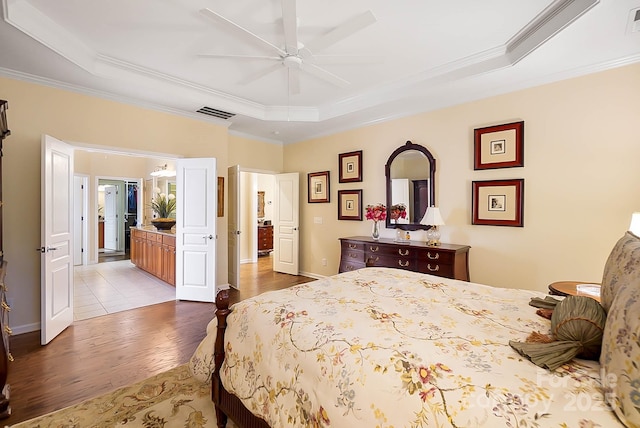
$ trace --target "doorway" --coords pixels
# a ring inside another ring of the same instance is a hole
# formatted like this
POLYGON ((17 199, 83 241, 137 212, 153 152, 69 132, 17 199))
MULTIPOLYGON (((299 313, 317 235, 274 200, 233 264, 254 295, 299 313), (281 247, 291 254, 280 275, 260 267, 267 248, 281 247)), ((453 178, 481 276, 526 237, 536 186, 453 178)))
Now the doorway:
POLYGON ((240 273, 247 271, 246 266, 250 264, 257 264, 260 256, 262 269, 266 268, 273 272, 273 263, 266 260, 267 257, 270 261, 273 248, 273 197, 275 193, 275 175, 271 173, 242 170, 239 165, 228 167, 229 202, 228 207, 228 230, 229 234, 228 245, 228 279, 231 287, 237 289, 241 288, 242 279, 240 273))
POLYGON ((139 190, 141 186, 139 179, 133 179, 120 177, 110 179, 98 178, 97 193, 98 231, 98 263, 130 259, 130 246, 131 228, 138 225, 139 190))

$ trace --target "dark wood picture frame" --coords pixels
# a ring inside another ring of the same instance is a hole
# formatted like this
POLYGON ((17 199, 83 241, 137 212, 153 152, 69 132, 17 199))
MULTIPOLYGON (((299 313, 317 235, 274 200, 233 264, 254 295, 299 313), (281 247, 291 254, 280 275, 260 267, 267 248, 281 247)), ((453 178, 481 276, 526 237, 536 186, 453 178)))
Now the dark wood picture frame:
POLYGON ((363 181, 362 166, 362 150, 356 151, 339 154, 339 183, 358 182, 363 181))
POLYGON ((472 181, 472 225, 478 225, 510 226, 517 227, 523 227, 524 195, 524 179, 508 179, 506 180, 498 180, 476 181, 472 181))
POLYGON ((321 171, 323 172, 308 173, 308 203, 326 203, 330 202, 330 171, 321 171))
POLYGON ((362 189, 355 190, 338 190, 338 220, 354 220, 361 221, 363 218, 362 189))
POLYGON ((224 177, 217 177, 217 217, 224 217, 224 177))
POLYGON ((474 129, 474 170, 520 167, 524 167, 524 121, 520 121, 506 124, 474 129))

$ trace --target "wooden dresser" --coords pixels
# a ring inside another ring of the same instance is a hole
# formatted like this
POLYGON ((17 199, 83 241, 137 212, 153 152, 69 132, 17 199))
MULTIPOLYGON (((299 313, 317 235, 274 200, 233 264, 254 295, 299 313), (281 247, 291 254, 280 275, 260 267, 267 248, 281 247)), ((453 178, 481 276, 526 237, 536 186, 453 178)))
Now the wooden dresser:
POLYGON ((340 273, 369 266, 398 268, 460 280, 469 281, 468 252, 470 247, 465 245, 445 244, 438 246, 427 246, 425 242, 413 241, 397 242, 391 239, 382 238, 377 241, 369 237, 356 236, 354 237, 340 238, 341 244, 341 258, 339 271, 340 273))
POLYGON ((258 254, 267 254, 273 250, 273 225, 258 225, 258 254))

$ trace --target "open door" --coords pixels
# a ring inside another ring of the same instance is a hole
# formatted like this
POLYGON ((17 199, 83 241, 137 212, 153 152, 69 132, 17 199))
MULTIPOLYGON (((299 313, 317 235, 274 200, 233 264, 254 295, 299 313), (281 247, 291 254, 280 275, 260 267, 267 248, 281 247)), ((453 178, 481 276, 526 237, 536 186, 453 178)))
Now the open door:
POLYGON ((228 168, 228 238, 228 281, 231 287, 239 290, 240 284, 240 245, 239 241, 241 232, 239 228, 240 226, 240 202, 241 200, 239 183, 240 179, 240 166, 236 165, 228 168))
POLYGON ((41 194, 41 269, 41 344, 47 344, 73 322, 73 179, 73 148, 65 143, 47 135, 42 136, 41 194))
POLYGON ((274 199, 275 203, 274 216, 274 246, 273 269, 275 271, 294 275, 298 275, 299 271, 299 173, 288 173, 275 175, 275 195, 274 199))
POLYGON ((216 159, 212 158, 199 158, 195 159, 179 159, 176 163, 177 208, 176 215, 176 298, 180 300, 188 300, 206 302, 213 302, 215 298, 215 266, 216 232, 217 210, 216 204, 217 194, 216 159))

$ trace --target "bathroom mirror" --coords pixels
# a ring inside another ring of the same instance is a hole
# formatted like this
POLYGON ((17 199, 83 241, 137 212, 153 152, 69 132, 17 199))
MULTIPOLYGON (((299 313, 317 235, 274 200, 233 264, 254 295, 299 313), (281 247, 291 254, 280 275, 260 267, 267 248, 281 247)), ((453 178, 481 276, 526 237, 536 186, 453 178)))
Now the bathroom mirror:
POLYGON ((435 178, 436 164, 435 159, 428 149, 420 145, 407 141, 405 145, 401 146, 392 153, 385 166, 386 186, 386 200, 387 210, 386 227, 407 230, 429 229, 431 227, 420 224, 428 206, 435 205, 435 178), (405 210, 404 218, 393 208, 404 204, 405 210))

